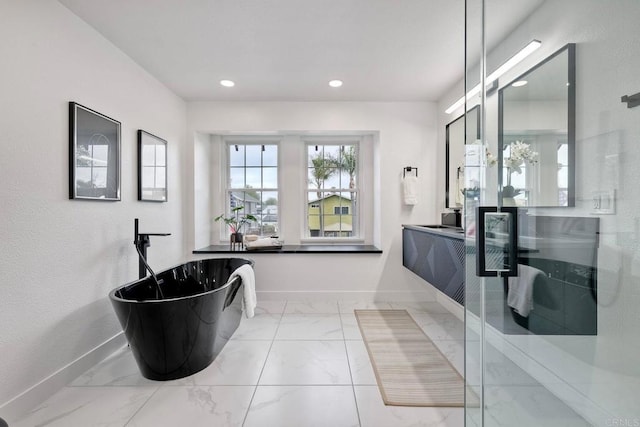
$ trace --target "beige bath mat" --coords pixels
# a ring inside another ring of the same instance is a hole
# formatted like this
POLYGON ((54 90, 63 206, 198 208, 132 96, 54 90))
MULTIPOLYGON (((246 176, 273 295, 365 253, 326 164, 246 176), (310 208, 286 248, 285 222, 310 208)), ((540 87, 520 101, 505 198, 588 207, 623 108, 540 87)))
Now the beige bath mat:
POLYGON ((354 310, 369 355, 384 402, 388 405, 405 406, 421 406, 460 407, 464 406, 464 379, 415 322, 406 310, 354 310))

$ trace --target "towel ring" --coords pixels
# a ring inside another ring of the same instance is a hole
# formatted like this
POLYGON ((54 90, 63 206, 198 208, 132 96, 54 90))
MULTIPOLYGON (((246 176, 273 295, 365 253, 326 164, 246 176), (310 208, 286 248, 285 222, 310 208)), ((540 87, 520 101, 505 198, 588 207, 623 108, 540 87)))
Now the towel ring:
POLYGON ((418 168, 416 167, 408 166, 404 168, 403 169, 403 179, 406 175, 405 176, 406 172, 412 172, 414 169, 415 171, 415 176, 418 177, 418 168))

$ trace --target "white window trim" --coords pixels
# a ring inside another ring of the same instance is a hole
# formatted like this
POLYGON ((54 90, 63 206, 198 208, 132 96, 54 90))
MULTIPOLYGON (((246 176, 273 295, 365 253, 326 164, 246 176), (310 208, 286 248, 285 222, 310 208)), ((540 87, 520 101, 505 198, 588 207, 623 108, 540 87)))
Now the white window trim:
MULTIPOLYGON (((230 185, 230 166, 229 162, 231 146, 236 145, 277 145, 277 180, 278 188, 274 189, 263 188, 257 189, 261 191, 276 191, 278 194, 278 201, 277 205, 278 211, 278 219, 277 223, 278 233, 280 233, 282 225, 281 220, 281 156, 281 146, 282 138, 275 138, 272 136, 259 135, 253 136, 232 136, 222 135, 222 150, 223 154, 220 159, 221 181, 222 186, 220 197, 217 198, 224 210, 225 214, 228 214, 227 209, 227 193, 231 190, 230 185)), ((229 243, 230 239, 230 232, 223 223, 220 229, 219 241, 222 243, 229 243)))
MULTIPOLYGON (((303 137, 304 146, 302 162, 300 167, 302 175, 302 185, 303 189, 302 200, 304 207, 301 220, 300 244, 364 244, 366 240, 365 227, 365 222, 363 213, 364 209, 360 208, 357 220, 357 228, 359 232, 358 236, 348 237, 311 237, 306 235, 307 230, 308 206, 307 199, 310 188, 307 184, 308 176, 308 147, 318 145, 357 145, 358 159, 356 189, 362 204, 367 198, 362 199, 364 196, 362 172, 364 169, 363 151, 364 145, 362 136, 346 135, 338 135, 324 135, 303 137)), ((349 189, 339 189, 336 191, 349 191, 349 189)))
MULTIPOLYGON (((214 170, 219 170, 212 178, 211 210, 215 217, 221 213, 221 207, 226 210, 229 173, 229 148, 233 143, 244 144, 274 144, 278 146, 278 229, 279 235, 287 245, 331 245, 348 244, 352 245, 373 244, 379 220, 375 210, 374 153, 377 136, 377 131, 326 131, 316 132, 294 131, 282 131, 251 134, 231 133, 212 133, 211 143, 218 147, 213 149, 212 153, 218 153, 213 159, 214 170), (315 143, 321 144, 358 143, 358 181, 357 185, 360 202, 358 220, 359 237, 306 237, 307 195, 307 159, 306 142, 315 143)), ((228 227, 219 222, 212 225, 219 228, 212 236, 212 244, 229 244, 228 227)))

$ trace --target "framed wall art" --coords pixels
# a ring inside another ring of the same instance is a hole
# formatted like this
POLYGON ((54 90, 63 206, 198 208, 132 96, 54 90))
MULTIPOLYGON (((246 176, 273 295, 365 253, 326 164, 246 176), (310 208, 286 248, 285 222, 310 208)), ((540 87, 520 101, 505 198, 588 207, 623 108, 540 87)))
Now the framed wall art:
POLYGON ((167 202, 167 141, 142 130, 138 130, 138 200, 142 201, 167 202))
POLYGON ((108 201, 117 201, 121 200, 120 189, 121 135, 121 123, 102 114, 74 102, 69 102, 69 198, 108 201))

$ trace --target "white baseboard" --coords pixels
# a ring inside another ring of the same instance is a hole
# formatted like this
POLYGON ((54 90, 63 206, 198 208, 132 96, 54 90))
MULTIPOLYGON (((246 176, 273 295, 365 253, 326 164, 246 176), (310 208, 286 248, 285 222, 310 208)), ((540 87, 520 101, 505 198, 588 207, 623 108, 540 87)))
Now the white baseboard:
POLYGON ((325 300, 376 302, 399 301, 397 302, 420 301, 434 301, 434 297, 432 292, 390 291, 257 291, 257 297, 258 301, 263 300, 268 301, 279 300, 302 301, 327 301, 325 300))
POLYGON ((460 304, 449 297, 440 291, 436 289, 436 301, 446 308, 449 311, 457 317, 464 323, 464 307, 460 304))
POLYGON ((122 347, 127 344, 123 331, 116 335, 86 353, 13 398, 0 406, 0 417, 4 418, 10 425, 29 411, 33 409, 71 382, 86 371, 122 347))

